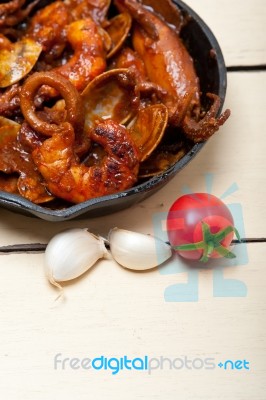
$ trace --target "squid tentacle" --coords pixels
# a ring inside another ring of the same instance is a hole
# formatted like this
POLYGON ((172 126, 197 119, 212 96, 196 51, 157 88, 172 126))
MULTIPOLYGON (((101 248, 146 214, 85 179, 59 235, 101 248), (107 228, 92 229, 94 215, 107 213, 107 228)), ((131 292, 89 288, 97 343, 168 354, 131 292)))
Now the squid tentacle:
POLYGON ((187 114, 184 118, 182 123, 182 127, 187 137, 195 142, 205 141, 213 135, 224 123, 228 119, 230 115, 230 110, 226 109, 218 118, 216 117, 221 103, 220 97, 212 93, 207 93, 207 97, 208 97, 214 101, 211 107, 207 112, 203 118, 198 121, 192 118, 190 114, 187 114))

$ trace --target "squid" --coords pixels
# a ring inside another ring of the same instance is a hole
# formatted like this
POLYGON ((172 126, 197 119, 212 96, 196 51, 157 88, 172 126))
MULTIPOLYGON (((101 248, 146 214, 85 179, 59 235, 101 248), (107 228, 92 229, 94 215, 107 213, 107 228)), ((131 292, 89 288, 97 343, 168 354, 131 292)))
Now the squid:
POLYGON ((133 31, 132 38, 133 46, 142 59, 144 63, 149 80, 158 85, 167 92, 162 101, 167 106, 169 113, 169 120, 171 125, 182 128, 186 136, 196 142, 204 141, 214 134, 230 115, 230 111, 226 110, 220 117, 216 117, 220 106, 220 98, 216 95, 211 93, 207 93, 207 97, 211 99, 213 103, 207 113, 202 117, 200 97, 200 89, 199 80, 196 73, 192 57, 189 54, 177 32, 158 16, 149 9, 145 7, 135 0, 116 0, 116 4, 120 11, 126 11, 130 13, 137 23, 133 31))
POLYGON ((84 123, 83 106, 79 93, 71 83, 65 78, 56 73, 51 71, 52 72, 37 72, 33 74, 26 80, 19 93, 20 99, 20 107, 25 119, 32 128, 44 136, 51 136, 55 133, 59 133, 64 132, 64 121, 58 124, 48 122, 38 116, 36 112, 35 103, 34 99, 40 88, 44 85, 56 90, 63 98, 65 102, 66 114, 66 118, 73 127, 76 133, 75 146, 75 150, 78 155, 81 155, 89 149, 89 141, 83 130, 84 123))
POLYGON ((113 61, 111 65, 112 68, 126 68, 134 74, 136 83, 136 91, 139 91, 142 97, 148 96, 151 101, 154 96, 157 97, 155 98, 160 100, 164 98, 167 93, 162 87, 148 80, 146 72, 144 63, 138 53, 128 47, 124 47, 113 61))
MULTIPOLYGON (((31 156, 36 167, 46 183, 48 191, 53 195, 73 203, 78 203, 93 198, 118 192, 132 187, 137 180, 139 165, 138 153, 130 134, 126 128, 111 119, 99 120, 94 127, 84 131, 84 124, 81 98, 74 86, 67 80, 54 72, 41 72, 34 74, 26 80, 20 92, 21 106, 25 119, 32 129, 42 136, 44 140, 40 141, 36 135, 32 135, 28 147, 32 149, 31 156), (34 97, 38 90, 43 84, 49 85, 57 90, 63 97, 66 107, 66 119, 58 124, 47 122, 38 115, 34 106, 34 97), (84 144, 86 149, 86 138, 102 146, 106 153, 99 165, 87 166, 81 163, 79 155, 84 144)), ((24 140, 29 141, 29 136, 24 135, 24 140)))
POLYGON ((59 198, 71 203, 79 203, 96 197, 108 195, 129 189, 140 179, 146 179, 159 174, 175 163, 198 142, 205 141, 214 134, 230 115, 230 110, 225 110, 220 116, 221 100, 215 93, 202 93, 194 62, 182 40, 180 34, 186 18, 170 0, 159 2, 152 0, 114 0, 109 12, 111 0, 11 0, 0 5, 0 188, 20 195, 37 204, 59 198), (30 17, 24 20, 37 2, 41 1, 30 17), (114 5, 120 13, 114 13, 114 5))

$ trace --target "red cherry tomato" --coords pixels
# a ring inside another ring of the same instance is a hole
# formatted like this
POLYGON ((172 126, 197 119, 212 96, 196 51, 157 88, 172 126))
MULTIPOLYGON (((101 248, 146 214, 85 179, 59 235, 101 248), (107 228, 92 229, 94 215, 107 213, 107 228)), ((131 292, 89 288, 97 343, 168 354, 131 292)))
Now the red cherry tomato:
POLYGON ((173 248, 184 258, 194 260, 199 260, 205 262, 210 258, 216 258, 223 257, 232 258, 236 256, 229 250, 229 248, 235 233, 240 241, 239 235, 234 226, 234 221, 231 213, 227 206, 219 199, 213 195, 205 193, 195 193, 182 196, 173 203, 169 210, 167 218, 167 229, 169 241, 173 248))

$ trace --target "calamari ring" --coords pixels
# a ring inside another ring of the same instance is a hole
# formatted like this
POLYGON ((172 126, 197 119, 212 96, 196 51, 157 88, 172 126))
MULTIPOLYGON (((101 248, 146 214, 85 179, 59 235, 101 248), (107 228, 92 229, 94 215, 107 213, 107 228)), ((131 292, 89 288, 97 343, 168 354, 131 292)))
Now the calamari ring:
POLYGON ((84 125, 83 108, 81 97, 75 87, 65 78, 54 72, 36 72, 27 79, 22 87, 20 94, 20 105, 22 113, 25 119, 32 128, 39 133, 45 136, 51 136, 56 133, 65 133, 66 125, 70 123, 73 127, 76 133, 82 133, 84 125), (34 98, 37 92, 42 85, 47 85, 57 90, 65 101, 67 114, 66 121, 59 125, 52 123, 48 123, 37 116, 34 102, 34 98))

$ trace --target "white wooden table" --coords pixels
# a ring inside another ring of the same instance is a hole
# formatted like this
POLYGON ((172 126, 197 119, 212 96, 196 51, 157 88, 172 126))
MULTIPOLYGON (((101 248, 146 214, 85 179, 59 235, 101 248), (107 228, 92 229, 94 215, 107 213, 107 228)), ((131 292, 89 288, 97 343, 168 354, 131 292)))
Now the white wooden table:
MULTIPOLYGON (((145 273, 128 272, 110 260, 101 261, 80 280, 64 285, 65 300, 54 302, 57 291, 46 282, 43 269, 43 253, 0 254, 0 398, 7 400, 89 399, 202 400, 266 400, 266 394, 266 271, 266 245, 262 242, 238 246, 239 264, 226 268, 208 269, 197 272, 180 263, 177 271, 171 265, 163 271, 155 270, 145 273), (72 369, 67 362, 64 370, 59 361, 55 370, 55 355, 62 358, 127 357, 131 358, 149 356, 153 367, 159 366, 158 359, 163 367, 151 371, 123 370, 113 376, 110 370, 72 369), (242 360, 242 369, 218 367, 218 362, 242 360), (177 295, 191 281, 189 288, 190 298, 177 295), (239 291, 230 291, 230 285, 229 279, 238 281, 239 291), (214 360, 215 368, 207 369, 205 364, 208 357, 214 360), (171 293, 168 287, 184 283, 171 293), (227 286, 221 286, 222 272, 227 286), (241 259, 246 250, 248 258, 241 259), (186 357, 188 363, 189 369, 184 364, 186 357), (168 368, 175 361, 175 368, 168 368), (244 367, 243 360, 250 363, 244 367)), ((266 2, 262 0, 187 0, 188 4, 201 16, 214 32, 221 45, 229 71, 226 104, 233 114, 220 132, 211 139, 199 155, 161 191, 130 209, 106 217, 59 223, 51 223, 22 216, 0 209, 0 246, 22 243, 45 243, 56 233, 68 227, 87 227, 93 232, 105 235, 114 226, 145 233, 154 233, 154 214, 166 212, 174 200, 182 194, 182 189, 188 185, 193 191, 206 191, 206 176, 213 176, 212 193, 220 197, 233 183, 237 189, 223 200, 228 204, 235 203, 241 205, 246 238, 266 237, 265 223, 266 219, 265 205, 266 189, 265 171, 266 49, 266 2)))

